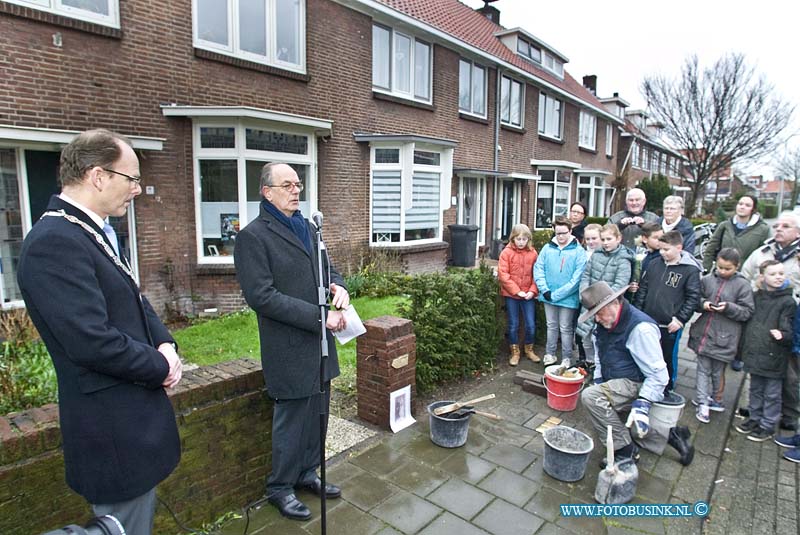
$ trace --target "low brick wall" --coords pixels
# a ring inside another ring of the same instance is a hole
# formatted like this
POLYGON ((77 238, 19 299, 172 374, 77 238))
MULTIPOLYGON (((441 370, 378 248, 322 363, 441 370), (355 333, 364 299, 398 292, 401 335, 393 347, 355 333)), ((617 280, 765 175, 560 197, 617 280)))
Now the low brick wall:
MULTIPOLYGON (((227 511, 238 509, 262 495, 271 453, 272 404, 265 392, 260 362, 246 358, 186 372, 180 385, 170 395, 176 414, 182 445, 182 459, 176 471, 158 487, 158 495, 165 500, 184 524, 195 528, 214 520, 227 511)), ((57 404, 0 417, 0 535, 33 535, 73 524, 83 525, 92 515, 84 499, 69 489, 65 483, 57 404)), ((163 507, 158 507, 154 533, 176 533, 181 531, 163 507)))

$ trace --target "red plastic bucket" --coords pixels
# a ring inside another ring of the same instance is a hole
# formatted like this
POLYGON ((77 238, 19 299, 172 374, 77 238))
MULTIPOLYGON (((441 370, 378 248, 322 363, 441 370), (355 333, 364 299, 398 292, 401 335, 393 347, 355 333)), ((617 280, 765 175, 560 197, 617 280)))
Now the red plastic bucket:
POLYGON ((579 394, 584 385, 584 377, 567 378, 552 374, 551 371, 556 369, 559 365, 554 365, 546 368, 543 380, 548 393, 547 399, 547 403, 550 408, 559 411, 572 411, 576 409, 579 394))

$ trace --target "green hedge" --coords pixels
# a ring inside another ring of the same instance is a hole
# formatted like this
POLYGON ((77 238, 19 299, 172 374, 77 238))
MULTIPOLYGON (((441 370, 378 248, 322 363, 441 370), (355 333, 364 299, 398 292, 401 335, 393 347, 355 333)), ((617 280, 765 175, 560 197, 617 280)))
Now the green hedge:
POLYGON ((423 392, 429 391, 437 385, 455 379, 464 378, 492 368, 501 336, 501 324, 497 321, 499 285, 490 268, 483 265, 477 270, 457 271, 419 275, 407 279, 404 289, 410 300, 399 308, 401 315, 413 321, 417 345, 416 381, 418 389, 423 392))
POLYGON ((773 203, 769 203, 763 202, 761 205, 761 213, 763 217, 769 219, 778 217, 779 210, 778 205, 773 203))
POLYGON ((9 412, 28 409, 57 401, 57 386, 55 372, 51 359, 42 341, 4 341, 2 345, 2 355, 0 355, 0 416, 9 412))
POLYGON ((600 217, 590 216, 592 217, 588 217, 584 220, 589 224, 598 224, 602 226, 606 224, 607 223, 609 218, 605 217, 600 217))

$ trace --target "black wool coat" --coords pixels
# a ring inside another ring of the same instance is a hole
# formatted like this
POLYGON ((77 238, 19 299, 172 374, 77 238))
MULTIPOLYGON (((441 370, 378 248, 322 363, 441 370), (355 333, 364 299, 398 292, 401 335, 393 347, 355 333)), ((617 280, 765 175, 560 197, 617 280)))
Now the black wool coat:
MULTIPOLYGON (((319 391, 320 329, 320 315, 317 296, 318 272, 315 248, 313 244, 314 229, 306 222, 312 237, 312 254, 308 252, 294 233, 274 216, 260 206, 260 215, 237 234, 234 256, 237 275, 245 300, 257 314, 260 342, 262 366, 268 393, 273 399, 296 399, 308 397, 319 391)), ((326 382, 339 375, 339 367, 334 336, 327 330, 329 356, 325 372, 326 382)), ((344 279, 330 266, 330 281, 326 281, 326 288, 331 282, 344 287, 344 279)))
POLYGON ((758 290, 754 293, 755 311, 751 318, 746 324, 741 343, 742 347, 741 353, 746 371, 755 375, 771 378, 783 378, 786 372, 788 358, 795 358, 791 352, 793 337, 793 323, 797 306, 793 296, 793 288, 789 287, 775 291, 758 290), (780 330, 782 338, 779 342, 768 332, 774 329, 780 330))
MULTIPOLYGON (((29 313, 52 358, 58 379, 60 421, 67 484, 91 503, 98 504, 125 501, 146 493, 171 473, 180 459, 180 445, 173 408, 162 384, 168 373, 168 363, 156 347, 173 339, 135 283, 113 262, 91 233, 61 217, 45 217, 35 224, 23 243, 18 268, 18 282, 29 313)), ((88 215, 54 195, 47 210, 63 210, 88 224, 105 239, 103 232, 88 215)))

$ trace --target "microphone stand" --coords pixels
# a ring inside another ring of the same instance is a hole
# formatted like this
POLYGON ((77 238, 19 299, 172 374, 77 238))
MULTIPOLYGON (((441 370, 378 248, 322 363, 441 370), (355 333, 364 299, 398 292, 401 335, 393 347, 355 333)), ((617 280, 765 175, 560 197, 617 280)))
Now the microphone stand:
POLYGON ((327 289, 325 285, 323 263, 323 253, 326 254, 326 247, 322 239, 321 225, 315 225, 316 246, 318 275, 318 302, 320 313, 320 362, 319 369, 320 391, 320 417, 319 421, 320 443, 320 472, 321 488, 320 499, 321 509, 320 526, 322 535, 326 535, 326 465, 325 461, 327 417, 327 389, 325 379, 325 371, 329 354, 326 325, 328 308, 327 289))

